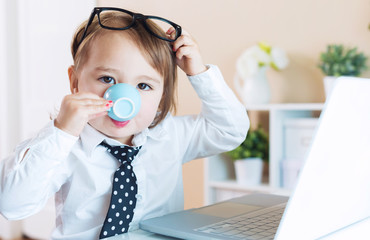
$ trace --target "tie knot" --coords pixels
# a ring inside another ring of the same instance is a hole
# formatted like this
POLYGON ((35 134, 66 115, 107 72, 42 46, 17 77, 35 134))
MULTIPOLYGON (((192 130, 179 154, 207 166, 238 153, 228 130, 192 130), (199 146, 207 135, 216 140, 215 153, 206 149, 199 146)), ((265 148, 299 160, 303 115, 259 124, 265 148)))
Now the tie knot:
POLYGON ((107 148, 110 153, 121 163, 123 163, 127 160, 130 164, 134 159, 135 157, 138 153, 141 148, 141 146, 139 147, 133 147, 125 145, 115 146, 111 146, 105 142, 104 141, 99 145, 101 145, 107 148))

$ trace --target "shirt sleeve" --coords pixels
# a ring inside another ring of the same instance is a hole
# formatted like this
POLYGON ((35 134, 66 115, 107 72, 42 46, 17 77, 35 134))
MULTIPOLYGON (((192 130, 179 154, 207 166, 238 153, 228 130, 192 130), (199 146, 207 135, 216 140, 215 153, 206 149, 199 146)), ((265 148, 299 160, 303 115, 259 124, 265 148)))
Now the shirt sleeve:
POLYGON ((240 145, 245 138, 250 125, 245 106, 241 104, 233 92, 228 86, 224 80, 220 70, 215 65, 207 65, 208 69, 207 71, 195 76, 189 76, 189 80, 202 102, 202 109, 199 115, 179 117, 183 127, 180 131, 182 136, 181 140, 186 141, 187 147, 184 157, 184 162, 197 158, 208 156, 231 150, 240 145))
POLYGON ((44 206, 47 201, 60 187, 68 176, 64 163, 70 152, 78 137, 70 135, 55 127, 52 121, 44 128, 32 139, 27 140, 18 145, 12 155, 0 161, 0 211, 8 220, 15 220, 25 218, 40 211, 44 206))

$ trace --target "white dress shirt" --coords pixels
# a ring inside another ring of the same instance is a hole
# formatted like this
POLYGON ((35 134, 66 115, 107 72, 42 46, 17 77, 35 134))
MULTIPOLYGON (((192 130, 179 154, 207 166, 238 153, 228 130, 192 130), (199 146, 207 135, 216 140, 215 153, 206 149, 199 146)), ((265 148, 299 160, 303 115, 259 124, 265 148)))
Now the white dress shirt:
MULTIPOLYGON (((20 144, 12 155, 0 162, 0 211, 6 218, 13 220, 25 218, 40 211, 51 196, 55 194, 56 212, 56 227, 52 235, 52 239, 97 239, 105 218, 110 201, 113 175, 120 163, 100 145, 103 140, 112 145, 120 145, 118 141, 108 138, 87 124, 79 138, 72 136, 55 127, 52 120, 37 136, 20 144)), ((158 216, 183 209, 182 164, 190 160, 220 153, 237 147, 245 138, 249 125, 249 121, 245 108, 238 100, 224 81, 219 69, 215 66, 209 65, 209 69, 205 72, 189 78, 202 103, 202 109, 200 115, 176 116, 168 115, 160 124, 135 135, 132 142, 134 146, 143 146, 132 163, 137 179, 138 188, 137 201, 133 219, 130 225, 130 231, 137 229, 140 220, 158 216)))

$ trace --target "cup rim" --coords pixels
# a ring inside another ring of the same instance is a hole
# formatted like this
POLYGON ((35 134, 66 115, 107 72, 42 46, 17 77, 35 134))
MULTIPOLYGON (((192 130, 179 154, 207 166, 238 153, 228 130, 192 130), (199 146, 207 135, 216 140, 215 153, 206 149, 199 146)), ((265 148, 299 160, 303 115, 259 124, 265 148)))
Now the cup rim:
POLYGON ((135 110, 135 105, 133 101, 129 98, 125 97, 123 97, 118 99, 114 102, 113 107, 113 111, 116 116, 120 118, 128 118, 132 116, 134 114, 135 110), (124 116, 120 115, 116 109, 117 103, 121 102, 122 101, 124 100, 127 101, 131 104, 132 108, 132 110, 128 115, 124 116))

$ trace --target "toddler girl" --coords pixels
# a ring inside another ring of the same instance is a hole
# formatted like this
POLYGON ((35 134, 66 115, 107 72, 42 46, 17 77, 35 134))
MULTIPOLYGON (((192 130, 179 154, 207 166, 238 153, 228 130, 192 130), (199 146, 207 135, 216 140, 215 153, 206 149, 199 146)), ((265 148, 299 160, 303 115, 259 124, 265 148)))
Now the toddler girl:
POLYGON ((203 64, 197 45, 188 33, 182 31, 180 26, 163 18, 146 16, 115 8, 95 8, 89 19, 78 28, 72 42, 72 53, 74 64, 68 70, 71 93, 64 98, 58 116, 34 137, 18 145, 14 153, 0 163, 0 212, 10 220, 26 218, 40 211, 51 196, 55 195, 56 213, 56 227, 52 234, 52 239, 94 239, 103 238, 137 229, 140 220, 158 216, 183 209, 182 164, 194 159, 216 154, 236 148, 245 138, 249 125, 249 121, 245 109, 225 83, 217 66, 203 64), (115 121, 106 114, 113 103, 103 98, 104 93, 111 85, 125 82, 137 88, 141 96, 141 107, 139 113, 129 121, 115 121), (169 113, 175 110, 176 71, 177 65, 185 72, 202 102, 201 114, 185 116, 173 116, 169 113), (155 21, 171 26, 164 32, 155 21), (127 154, 131 159, 120 158, 127 154))

